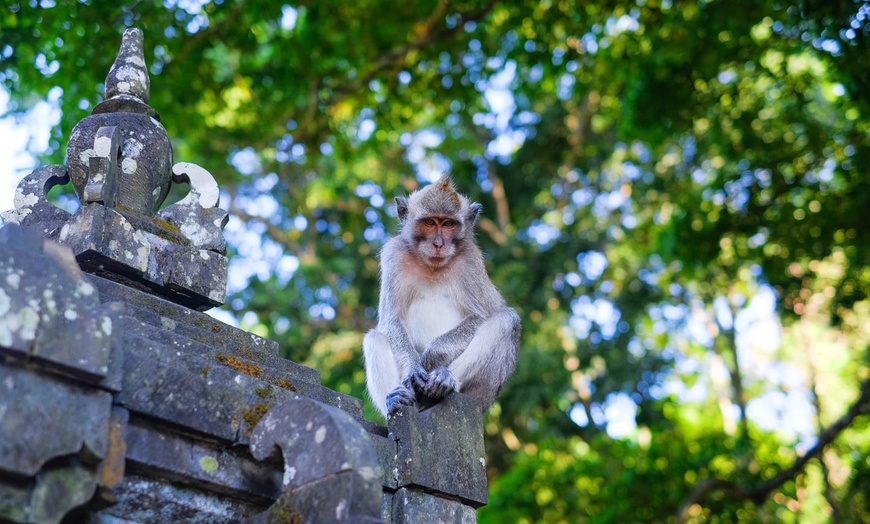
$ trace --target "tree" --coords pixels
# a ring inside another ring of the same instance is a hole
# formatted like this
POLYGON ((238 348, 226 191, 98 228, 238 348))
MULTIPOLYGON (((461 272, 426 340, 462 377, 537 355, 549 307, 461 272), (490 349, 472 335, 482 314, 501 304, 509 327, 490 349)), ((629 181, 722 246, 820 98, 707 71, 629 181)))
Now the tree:
POLYGON ((64 114, 45 162, 60 163, 69 129, 99 101, 100 85, 125 25, 144 29, 152 77, 152 102, 173 139, 177 158, 202 164, 217 176, 232 217, 226 233, 233 249, 230 310, 245 327, 280 342, 286 357, 321 368, 329 385, 362 397, 364 379, 359 360, 360 336, 374 323, 377 288, 377 251, 395 224, 390 197, 413 189, 445 170, 485 208, 479 234, 493 278, 524 320, 524 341, 517 373, 486 420, 493 502, 479 513, 482 521, 568 522, 657 521, 864 521, 868 515, 868 347, 870 316, 867 236, 863 223, 870 196, 861 176, 870 159, 869 3, 760 1, 516 2, 314 2, 280 6, 225 2, 139 2, 133 7, 15 4, 0 16, 0 80, 11 95, 13 112, 25 110, 58 85, 64 114))

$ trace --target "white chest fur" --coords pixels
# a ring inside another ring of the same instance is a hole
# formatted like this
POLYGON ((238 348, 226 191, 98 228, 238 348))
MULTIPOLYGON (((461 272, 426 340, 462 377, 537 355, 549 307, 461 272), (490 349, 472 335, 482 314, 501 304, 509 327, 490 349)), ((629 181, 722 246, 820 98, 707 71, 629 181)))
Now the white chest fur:
POLYGON ((442 286, 428 286, 420 290, 417 298, 410 306, 404 319, 405 325, 412 343, 418 351, 422 352, 432 340, 457 326, 462 321, 462 314, 458 306, 442 286))

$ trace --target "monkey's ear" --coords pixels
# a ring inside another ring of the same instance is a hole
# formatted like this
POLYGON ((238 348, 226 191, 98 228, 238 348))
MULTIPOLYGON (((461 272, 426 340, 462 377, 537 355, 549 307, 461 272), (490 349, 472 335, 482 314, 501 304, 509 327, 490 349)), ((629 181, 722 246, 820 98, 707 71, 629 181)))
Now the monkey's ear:
POLYGON ((404 222, 407 217, 409 209, 408 205, 408 200, 404 197, 395 197, 395 201, 397 208, 397 214, 400 222, 404 222))
POLYGON ((469 210, 466 217, 469 225, 473 227, 477 222, 479 218, 480 214, 482 210, 482 204, 474 202, 469 206, 469 210))

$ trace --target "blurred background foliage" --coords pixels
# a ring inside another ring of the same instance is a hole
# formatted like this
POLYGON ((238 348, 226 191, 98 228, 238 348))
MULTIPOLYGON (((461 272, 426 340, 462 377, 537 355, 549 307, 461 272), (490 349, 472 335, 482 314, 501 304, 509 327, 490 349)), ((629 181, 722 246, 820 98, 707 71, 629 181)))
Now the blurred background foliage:
POLYGON ((8 118, 24 118, 28 110, 48 100, 62 111, 46 148, 36 151, 42 163, 62 163, 69 130, 101 100, 102 84, 126 26, 143 29, 152 84, 151 101, 173 140, 176 161, 192 161, 213 172, 222 189, 221 205, 230 211, 230 299, 218 315, 280 343, 285 357, 321 369, 326 385, 364 398, 360 337, 376 322, 378 249, 397 224, 392 200, 449 171, 462 190, 485 205, 478 235, 493 279, 524 320, 524 337, 517 372, 485 419, 491 504, 479 511, 480 522, 870 522, 870 356, 870 227, 870 183, 870 2, 855 0, 593 1, 545 0, 306 1, 293 3, 185 0, 127 2, 33 0, 0 7, 0 82, 9 95, 8 118))

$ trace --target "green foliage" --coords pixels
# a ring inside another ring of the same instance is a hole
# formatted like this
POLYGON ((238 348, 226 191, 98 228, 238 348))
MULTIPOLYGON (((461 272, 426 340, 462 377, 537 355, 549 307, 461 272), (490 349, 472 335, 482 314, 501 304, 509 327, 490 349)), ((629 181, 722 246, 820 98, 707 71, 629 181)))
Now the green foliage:
POLYGON ((485 205, 478 235, 493 279, 524 320, 519 369, 486 419, 492 500, 480 513, 481 522, 769 522, 866 521, 870 515, 867 416, 854 418, 807 466, 757 500, 745 495, 791 465, 856 400, 860 383, 869 379, 870 311, 870 241, 865 224, 870 192, 863 178, 870 161, 870 4, 864 1, 724 1, 640 0, 636 2, 533 0, 513 2, 306 2, 296 5, 243 2, 139 2, 134 5, 32 1, 0 10, 0 81, 10 94, 12 113, 26 110, 59 86, 63 116, 43 161, 60 164, 70 129, 100 101, 101 85, 126 25, 143 28, 152 78, 151 105, 159 111, 180 160, 198 163, 216 175, 232 218, 226 232, 233 254, 231 301, 227 307, 245 327, 280 342, 285 356, 321 368, 326 385, 363 397, 360 339, 377 319, 377 251, 395 225, 391 201, 446 169, 469 195, 485 205), (615 432, 617 401, 637 408, 627 431, 615 432), (741 488, 702 490, 715 478, 741 488))

